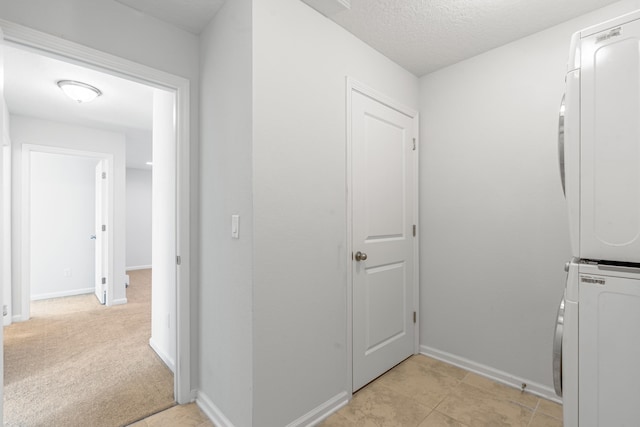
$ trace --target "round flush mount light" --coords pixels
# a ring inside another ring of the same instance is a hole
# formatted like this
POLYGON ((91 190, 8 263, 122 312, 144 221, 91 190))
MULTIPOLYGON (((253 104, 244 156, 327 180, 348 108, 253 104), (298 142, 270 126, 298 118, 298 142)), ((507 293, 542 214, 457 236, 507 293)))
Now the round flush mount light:
POLYGON ((71 80, 62 80, 57 82, 57 84, 66 95, 73 100, 79 103, 84 103, 89 102, 102 95, 101 91, 95 87, 85 83, 71 80))

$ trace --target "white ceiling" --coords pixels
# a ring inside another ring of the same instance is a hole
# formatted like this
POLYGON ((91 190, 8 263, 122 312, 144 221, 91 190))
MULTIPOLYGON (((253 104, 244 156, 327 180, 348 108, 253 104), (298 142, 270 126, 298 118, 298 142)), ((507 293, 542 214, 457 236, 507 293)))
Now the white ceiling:
MULTIPOLYGON (((351 3, 351 8, 332 14, 331 19, 380 52, 416 75, 420 76, 537 32, 606 5, 613 3, 618 0, 311 0, 303 0, 311 3, 320 4, 327 10, 342 10, 344 4, 351 3)), ((130 7, 180 27, 198 35, 226 0, 115 0, 130 7)))
POLYGON ((8 108, 11 114, 20 115, 120 132, 127 134, 127 167, 150 168, 145 163, 151 160, 151 140, 153 97, 153 88, 118 77, 48 57, 30 51, 8 46, 4 46, 5 96, 8 108), (55 83, 60 80, 76 80, 92 85, 100 89, 104 94, 91 102, 79 104, 66 96, 55 83))
POLYGON ((114 0, 139 11, 175 25, 198 36, 201 32, 222 5, 225 0, 114 0))
POLYGON ((420 76, 537 32, 609 4, 618 0, 351 0, 351 9, 333 14, 330 18, 383 54, 416 75, 420 76))

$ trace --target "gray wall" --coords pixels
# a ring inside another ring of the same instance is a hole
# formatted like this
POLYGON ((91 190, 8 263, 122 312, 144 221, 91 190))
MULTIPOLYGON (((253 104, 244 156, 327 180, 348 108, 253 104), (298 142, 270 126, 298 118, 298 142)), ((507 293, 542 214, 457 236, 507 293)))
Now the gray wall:
POLYGON ((145 267, 150 269, 152 261, 151 213, 152 185, 152 171, 143 169, 127 168, 126 173, 126 269, 145 267))
POLYGON ((31 154, 30 175, 30 233, 31 247, 30 280, 30 295, 32 300, 52 298, 95 292, 95 241, 89 237, 96 234, 96 218, 95 214, 96 194, 96 175, 95 168, 99 160, 74 156, 35 152, 31 154))
POLYGON ((516 385, 527 381, 530 389, 552 396, 551 351, 556 310, 564 288, 563 264, 571 257, 566 209, 559 178, 557 155, 557 128, 559 105, 563 92, 570 37, 577 30, 633 10, 640 5, 638 1, 624 1, 512 43, 423 77, 420 81, 421 122, 421 344, 424 351, 467 366, 516 385))
POLYGON ((252 362, 253 358, 252 341, 253 213, 252 194, 252 55, 251 0, 228 0, 201 36, 202 113, 201 140, 201 240, 201 282, 199 303, 200 321, 200 382, 199 399, 205 401, 211 410, 222 413, 237 427, 252 426, 252 362), (231 214, 240 214, 239 240, 231 239, 231 214))
POLYGON ((253 18, 254 28, 254 126, 253 130, 254 210, 254 419, 256 425, 272 427, 287 425, 326 403, 344 399, 351 390, 347 368, 351 358, 347 351, 347 271, 352 265, 347 261, 346 180, 346 77, 349 76, 370 86, 400 103, 418 109, 418 79, 299 0, 260 0, 254 2, 253 18))

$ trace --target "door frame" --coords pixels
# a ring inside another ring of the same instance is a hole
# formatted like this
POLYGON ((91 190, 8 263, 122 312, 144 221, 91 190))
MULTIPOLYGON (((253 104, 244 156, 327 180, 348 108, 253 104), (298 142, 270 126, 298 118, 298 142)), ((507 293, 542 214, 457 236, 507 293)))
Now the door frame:
POLYGON ((190 166, 190 83, 187 79, 73 42, 5 20, 0 19, 0 29, 4 34, 4 41, 59 58, 84 66, 144 84, 174 92, 176 105, 176 242, 177 267, 176 284, 176 367, 174 381, 174 397, 179 404, 191 402, 196 397, 191 385, 191 330, 190 307, 191 294, 190 271, 190 166))
POLYGON ((419 112, 400 103, 357 80, 347 75, 346 80, 346 185, 347 192, 346 215, 347 248, 346 252, 347 262, 347 333, 346 337, 347 361, 347 391, 350 397, 353 393, 353 261, 352 257, 353 249, 353 186, 352 181, 353 175, 352 162, 353 158, 352 123, 352 95, 354 91, 383 104, 413 119, 416 138, 416 152, 414 158, 414 176, 415 184, 413 197, 415 198, 414 209, 414 223, 417 229, 413 244, 414 260, 414 276, 413 291, 414 305, 413 309, 416 313, 416 321, 414 329, 414 354, 419 353, 419 328, 420 322, 419 299, 419 201, 419 112))
MULTIPOLYGON (((108 176, 113 176, 113 155, 106 153, 87 151, 61 147, 31 144, 22 144, 21 149, 21 210, 22 219, 21 224, 21 278, 20 282, 21 294, 21 305, 22 321, 30 320, 31 292, 31 173, 31 153, 38 153, 57 154, 77 157, 99 161, 105 161, 108 176)), ((113 277, 113 246, 114 236, 113 227, 107 227, 107 245, 108 249, 106 267, 107 277, 113 277)), ((107 200, 108 206, 114 206, 114 189, 112 180, 107 181, 107 200)), ((107 301, 111 301, 113 294, 113 280, 108 280, 106 288, 107 296, 107 301)), ((114 224, 114 213, 112 209, 107 209, 107 224, 114 224)))

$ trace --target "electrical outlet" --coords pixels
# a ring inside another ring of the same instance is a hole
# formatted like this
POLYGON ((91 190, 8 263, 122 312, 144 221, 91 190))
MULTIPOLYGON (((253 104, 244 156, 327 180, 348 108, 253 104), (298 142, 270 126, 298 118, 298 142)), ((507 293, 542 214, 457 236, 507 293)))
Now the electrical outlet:
POLYGON ((71 271, 71 269, 69 268, 67 268, 63 270, 63 276, 66 277, 70 277, 72 276, 71 271))

